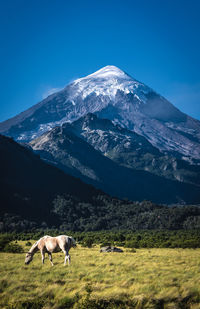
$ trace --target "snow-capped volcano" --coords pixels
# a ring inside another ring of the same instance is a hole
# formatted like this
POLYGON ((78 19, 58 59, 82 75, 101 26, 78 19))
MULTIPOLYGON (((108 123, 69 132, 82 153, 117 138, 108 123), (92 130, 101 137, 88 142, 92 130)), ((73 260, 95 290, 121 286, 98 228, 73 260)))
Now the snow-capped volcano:
POLYGON ((72 99, 80 95, 85 98, 94 92, 97 96, 102 95, 109 97, 110 99, 114 99, 118 91, 121 91, 127 94, 131 93, 135 95, 135 97, 142 101, 146 101, 145 93, 152 91, 150 88, 139 82, 115 66, 109 65, 92 74, 74 81, 71 86, 75 88, 76 93, 72 95, 72 99))
POLYGON ((60 91, 49 96, 44 100, 19 115, 0 124, 0 133, 12 136, 19 141, 29 141, 56 126, 68 122, 72 122, 89 113, 97 113, 98 117, 108 119, 119 125, 145 137, 153 146, 164 152, 169 152, 180 158, 189 160, 193 159, 200 160, 200 122, 188 116, 180 111, 164 98, 147 86, 133 78, 115 66, 107 66, 94 73, 82 78, 77 79, 60 91))

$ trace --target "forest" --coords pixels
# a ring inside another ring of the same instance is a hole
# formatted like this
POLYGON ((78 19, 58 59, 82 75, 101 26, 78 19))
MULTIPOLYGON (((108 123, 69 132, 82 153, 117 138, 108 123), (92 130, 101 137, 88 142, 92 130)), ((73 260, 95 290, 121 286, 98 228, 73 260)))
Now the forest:
POLYGON ((46 221, 43 221, 45 217, 40 218, 40 212, 32 221, 30 218, 22 217, 21 214, 1 212, 0 217, 0 232, 18 232, 29 231, 39 229, 43 230, 48 229, 69 230, 75 232, 99 231, 103 230, 116 231, 122 231, 127 230, 131 231, 140 230, 185 230, 200 229, 200 205, 175 205, 169 206, 156 204, 149 201, 137 202, 133 202, 110 197, 106 195, 101 195, 95 196, 84 202, 71 195, 57 195, 54 199, 46 217, 46 221))

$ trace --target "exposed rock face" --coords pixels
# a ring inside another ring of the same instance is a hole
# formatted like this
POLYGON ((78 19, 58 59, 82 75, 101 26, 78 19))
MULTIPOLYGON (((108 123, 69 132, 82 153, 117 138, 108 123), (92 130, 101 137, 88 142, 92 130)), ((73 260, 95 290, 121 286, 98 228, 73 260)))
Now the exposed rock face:
POLYGON ((86 116, 82 117, 70 124, 64 124, 63 127, 70 132, 71 132, 84 140, 105 156, 110 159, 121 165, 132 169, 143 170, 150 172, 159 176, 165 177, 169 179, 200 185, 200 166, 190 164, 184 160, 178 159, 174 156, 169 154, 165 154, 152 145, 146 138, 134 132, 114 124, 110 120, 98 118, 95 114, 87 114, 86 116))
POLYGON ((107 247, 103 247, 100 249, 100 253, 103 252, 116 252, 121 253, 124 251, 122 249, 112 246, 105 246, 107 247))
POLYGON ((29 144, 40 157, 55 165, 67 173, 82 179, 85 182, 89 183, 111 195, 132 200, 137 200, 141 201, 145 199, 160 203, 197 203, 200 189, 196 184, 198 179, 198 174, 188 168, 189 164, 184 163, 186 167, 182 170, 178 165, 179 159, 165 157, 143 137, 133 132, 115 125, 109 120, 98 119, 97 116, 90 114, 71 124, 64 124, 60 127, 55 128, 32 141, 29 144), (175 176, 178 175, 187 181, 188 174, 191 175, 190 182, 195 182, 195 184, 186 184, 178 182, 175 176), (151 167, 151 173, 146 169, 151 167), (177 164, 176 170, 174 162, 177 164))
POLYGON ((114 66, 107 66, 88 76, 76 80, 57 93, 51 95, 44 100, 19 115, 0 124, 0 132, 4 134, 12 136, 19 141, 28 141, 39 136, 50 129, 65 122, 71 122, 89 113, 96 113, 102 118, 106 118, 111 120, 116 124, 135 132, 145 137, 150 143, 161 151, 173 153, 177 157, 190 161, 200 160, 200 121, 193 119, 180 111, 164 98, 147 86, 131 77, 120 69, 114 66))

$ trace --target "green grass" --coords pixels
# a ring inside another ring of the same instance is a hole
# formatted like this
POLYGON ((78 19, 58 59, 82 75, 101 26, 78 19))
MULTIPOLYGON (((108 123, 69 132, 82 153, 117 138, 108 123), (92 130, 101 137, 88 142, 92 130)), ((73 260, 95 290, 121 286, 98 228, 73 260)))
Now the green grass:
MULTIPOLYGON (((200 308, 200 249, 137 249, 136 253, 132 253, 130 249, 124 249, 124 253, 99 253, 99 247, 90 248, 83 248, 79 246, 77 249, 71 249, 71 266, 63 266, 64 256, 61 252, 53 254, 54 266, 52 267, 47 257, 43 266, 41 262, 41 257, 38 252, 30 265, 24 265, 25 254, 0 253, 0 308, 46 308, 60 309, 65 308, 152 308, 190 308, 195 309, 200 308)), ((26 252, 29 247, 24 245, 27 242, 17 242, 23 246, 26 252)))

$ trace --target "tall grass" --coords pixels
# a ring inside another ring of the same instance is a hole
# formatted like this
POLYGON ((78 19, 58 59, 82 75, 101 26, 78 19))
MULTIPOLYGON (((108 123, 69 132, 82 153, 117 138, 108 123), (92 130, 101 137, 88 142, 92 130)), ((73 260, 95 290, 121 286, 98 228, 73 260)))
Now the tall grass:
MULTIPOLYGON (((0 258, 0 307, 17 309, 26 308, 51 308, 55 309, 70 308, 169 308, 200 308, 200 249, 137 249, 135 253, 128 249, 124 249, 124 253, 99 253, 99 247, 89 248, 78 247, 77 249, 71 249, 71 267, 63 266, 64 256, 61 252, 53 254, 53 258, 55 266, 52 267, 47 257, 43 266, 41 262, 41 257, 39 253, 35 255, 32 263, 28 266, 24 265, 24 260, 25 254, 0 253, 0 258)), ((29 247, 25 246, 26 242, 19 242, 24 248, 25 252, 29 247)))

